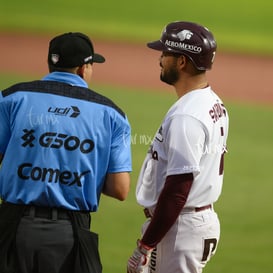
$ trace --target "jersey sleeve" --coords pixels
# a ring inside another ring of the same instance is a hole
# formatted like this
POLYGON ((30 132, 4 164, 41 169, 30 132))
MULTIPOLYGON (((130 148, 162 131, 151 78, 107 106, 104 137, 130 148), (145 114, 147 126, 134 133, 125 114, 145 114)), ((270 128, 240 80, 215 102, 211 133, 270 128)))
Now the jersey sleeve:
POLYGON ((131 128, 129 123, 126 117, 125 118, 121 117, 123 118, 117 118, 114 122, 113 128, 112 141, 110 155, 109 165, 108 169, 108 173, 126 172, 130 172, 132 171, 131 154, 131 145, 130 147, 131 139, 131 128))
POLYGON ((3 101, 3 98, 1 92, 0 94, 0 153, 3 154, 4 154, 10 138, 10 134, 9 119, 7 113, 8 109, 7 108, 7 103, 3 101))
POLYGON ((202 155, 206 136, 204 127, 200 121, 191 116, 187 115, 177 115, 172 117, 169 123, 169 127, 166 129, 167 135, 166 140, 168 144, 167 147, 168 151, 167 152, 168 161, 167 172, 167 176, 172 175, 188 173, 192 173, 197 174, 200 172, 200 162, 202 155))

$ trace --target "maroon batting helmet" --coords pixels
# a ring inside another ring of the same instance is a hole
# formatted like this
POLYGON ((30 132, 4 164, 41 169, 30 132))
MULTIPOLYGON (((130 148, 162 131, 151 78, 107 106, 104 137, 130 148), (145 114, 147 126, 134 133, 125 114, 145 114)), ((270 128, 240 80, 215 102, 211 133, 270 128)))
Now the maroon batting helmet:
POLYGON ((155 41, 147 43, 147 47, 157 50, 165 52, 169 52, 178 53, 182 55, 186 55, 193 63, 198 70, 206 70, 211 69, 214 58, 216 51, 217 45, 212 33, 205 27, 195 23, 180 21, 176 21, 178 22, 173 22, 167 25, 163 31, 160 40, 155 41))

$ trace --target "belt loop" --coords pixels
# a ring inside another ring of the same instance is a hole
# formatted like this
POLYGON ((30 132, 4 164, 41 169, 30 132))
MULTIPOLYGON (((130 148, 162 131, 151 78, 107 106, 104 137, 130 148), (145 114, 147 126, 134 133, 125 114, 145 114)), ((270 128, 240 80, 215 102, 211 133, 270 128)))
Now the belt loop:
POLYGON ((53 208, 52 211, 52 215, 51 216, 53 221, 57 221, 58 217, 58 212, 56 208, 53 208))
POLYGON ((29 215, 31 218, 35 218, 35 207, 34 206, 30 206, 29 215))

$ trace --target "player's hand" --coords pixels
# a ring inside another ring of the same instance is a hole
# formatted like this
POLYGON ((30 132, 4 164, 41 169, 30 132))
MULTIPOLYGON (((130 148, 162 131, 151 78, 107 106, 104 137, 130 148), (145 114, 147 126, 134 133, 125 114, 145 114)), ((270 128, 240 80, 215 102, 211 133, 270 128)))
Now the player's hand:
POLYGON ((140 241, 142 240, 138 240, 137 243, 137 247, 134 251, 132 255, 129 259, 127 265, 127 273, 142 273, 145 267, 147 267, 149 264, 150 259, 153 248, 151 248, 145 245, 140 241))

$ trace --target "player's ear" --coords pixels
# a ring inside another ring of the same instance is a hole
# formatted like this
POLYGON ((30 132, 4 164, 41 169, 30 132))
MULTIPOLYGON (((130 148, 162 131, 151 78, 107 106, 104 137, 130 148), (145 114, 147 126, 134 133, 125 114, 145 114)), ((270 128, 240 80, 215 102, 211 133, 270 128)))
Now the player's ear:
POLYGON ((185 55, 180 55, 180 57, 178 59, 179 65, 184 66, 186 65, 187 59, 185 55))

